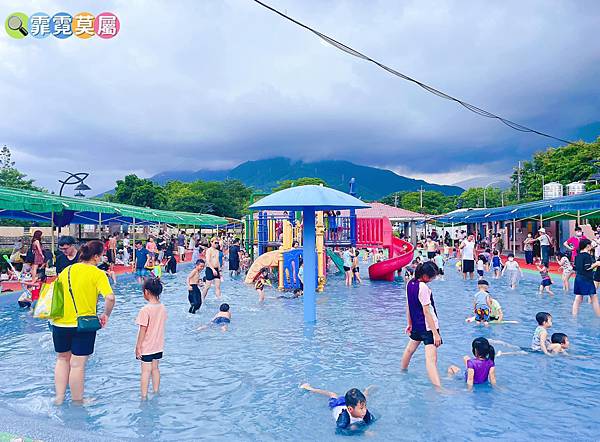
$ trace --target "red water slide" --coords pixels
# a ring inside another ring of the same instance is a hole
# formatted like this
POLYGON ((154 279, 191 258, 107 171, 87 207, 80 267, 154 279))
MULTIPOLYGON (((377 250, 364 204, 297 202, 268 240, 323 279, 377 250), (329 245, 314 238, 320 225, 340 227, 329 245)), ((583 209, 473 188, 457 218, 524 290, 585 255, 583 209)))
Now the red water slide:
POLYGON ((412 244, 396 237, 392 236, 389 250, 391 258, 371 265, 368 270, 370 279, 373 280, 377 280, 394 281, 395 272, 410 264, 413 258, 414 248, 412 244))

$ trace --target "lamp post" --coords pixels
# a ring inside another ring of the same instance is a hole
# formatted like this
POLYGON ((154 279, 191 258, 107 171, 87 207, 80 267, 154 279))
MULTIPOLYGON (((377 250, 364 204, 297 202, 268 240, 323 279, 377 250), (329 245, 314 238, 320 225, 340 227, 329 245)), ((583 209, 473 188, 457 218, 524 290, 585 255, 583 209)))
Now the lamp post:
POLYGON ((81 191, 87 191, 92 189, 83 182, 89 175, 89 173, 80 172, 78 173, 73 173, 65 171, 61 171, 61 173, 65 173, 69 176, 66 179, 62 180, 59 179, 58 182, 62 184, 59 191, 59 196, 61 196, 64 189, 65 185, 77 185, 74 190, 79 191, 74 195, 80 197, 86 196, 81 191))
MULTIPOLYGON (((60 180, 59 178, 58 182, 62 184, 59 191, 59 196, 61 196, 64 189, 65 185, 77 185, 74 189, 78 192, 74 196, 78 197, 82 197, 86 196, 81 192, 91 190, 89 186, 84 183, 84 181, 89 175, 89 173, 80 172, 78 173, 73 173, 65 171, 60 172, 68 175, 66 179, 60 180)), ((59 226, 58 231, 59 237, 61 233, 61 226, 59 226)), ((81 231, 80 234, 81 237, 81 231)))
POLYGON ((488 187, 493 184, 499 183, 503 182, 498 180, 487 184, 484 188, 484 192, 483 197, 484 208, 487 208, 486 192, 488 187))

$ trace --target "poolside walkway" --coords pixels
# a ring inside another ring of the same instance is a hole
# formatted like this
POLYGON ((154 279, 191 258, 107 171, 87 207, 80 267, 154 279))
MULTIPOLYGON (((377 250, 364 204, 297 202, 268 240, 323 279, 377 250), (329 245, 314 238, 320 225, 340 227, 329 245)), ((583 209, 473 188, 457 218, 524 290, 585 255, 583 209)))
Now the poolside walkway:
MULTIPOLYGON (((2 292, 13 292, 22 291, 21 283, 18 281, 5 281, 1 283, 2 288, 2 292)), ((117 275, 128 274, 133 273, 133 270, 131 266, 115 265, 113 269, 117 275)), ((190 262, 192 255, 192 251, 186 251, 185 258, 183 262, 190 262)), ((179 258, 180 257, 176 257, 178 263, 181 262, 179 258)))

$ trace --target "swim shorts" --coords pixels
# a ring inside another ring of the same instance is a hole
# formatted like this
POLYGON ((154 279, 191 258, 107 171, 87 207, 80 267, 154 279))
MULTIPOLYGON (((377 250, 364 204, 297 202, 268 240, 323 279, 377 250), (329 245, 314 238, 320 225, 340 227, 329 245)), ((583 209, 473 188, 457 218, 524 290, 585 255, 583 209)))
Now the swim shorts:
POLYGON ((353 274, 354 273, 358 273, 360 272, 359 267, 356 267, 352 269, 353 274))
POLYGON ((471 260, 466 259, 462 260, 462 269, 463 273, 473 273, 474 269, 474 260, 471 260))
POLYGON ((347 272, 351 270, 351 268, 346 266, 343 266, 344 271, 347 272))
POLYGON ((574 295, 590 296, 596 294, 596 289, 593 281, 587 279, 578 275, 575 279, 574 284, 574 295))
POLYGON ((55 351, 58 353, 62 353, 70 351, 74 356, 87 356, 93 354, 96 335, 96 331, 90 332, 79 332, 76 327, 62 327, 52 326, 52 334, 55 351))
POLYGON ((150 272, 145 268, 136 268, 135 275, 141 277, 146 277, 150 275, 150 272))
POLYGON ((482 321, 488 322, 490 319, 490 308, 487 306, 479 306, 481 307, 476 307, 474 312, 475 314, 475 320, 479 322, 482 321))
POLYGON ((218 317, 214 319, 213 322, 215 325, 228 324, 231 322, 229 318, 223 317, 218 317))
MULTIPOLYGON (((424 345, 433 345, 434 343, 434 339, 432 331, 412 331, 409 338, 415 341, 423 342, 424 345)), ((438 328, 438 332, 439 334, 439 330, 438 328)))
POLYGON ((549 286, 553 284, 550 278, 544 278, 543 280, 542 278, 541 284, 544 288, 545 287, 549 286))
POLYGON ((141 360, 143 362, 151 363, 153 360, 157 360, 162 359, 163 355, 163 352, 160 352, 156 353, 148 355, 142 355, 141 360))
POLYGON ((484 271, 482 270, 477 270, 477 274, 482 277, 484 276, 484 271))
POLYGON ((330 398, 328 402, 328 405, 330 409, 333 409, 339 406, 345 406, 345 396, 341 396, 341 397, 334 398, 330 398))
POLYGON ((216 279, 220 279, 220 271, 218 270, 214 270, 209 267, 206 267, 205 274, 206 281, 210 281, 216 279))

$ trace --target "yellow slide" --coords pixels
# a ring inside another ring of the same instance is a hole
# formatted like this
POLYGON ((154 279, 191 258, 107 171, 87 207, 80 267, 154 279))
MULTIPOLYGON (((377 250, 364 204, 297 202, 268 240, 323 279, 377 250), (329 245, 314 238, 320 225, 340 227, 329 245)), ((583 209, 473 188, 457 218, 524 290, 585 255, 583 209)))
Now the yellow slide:
POLYGON ((245 279, 245 283, 253 283, 262 268, 269 267, 277 267, 279 263, 279 257, 282 252, 278 250, 262 254, 255 260, 251 266, 248 271, 245 279))

